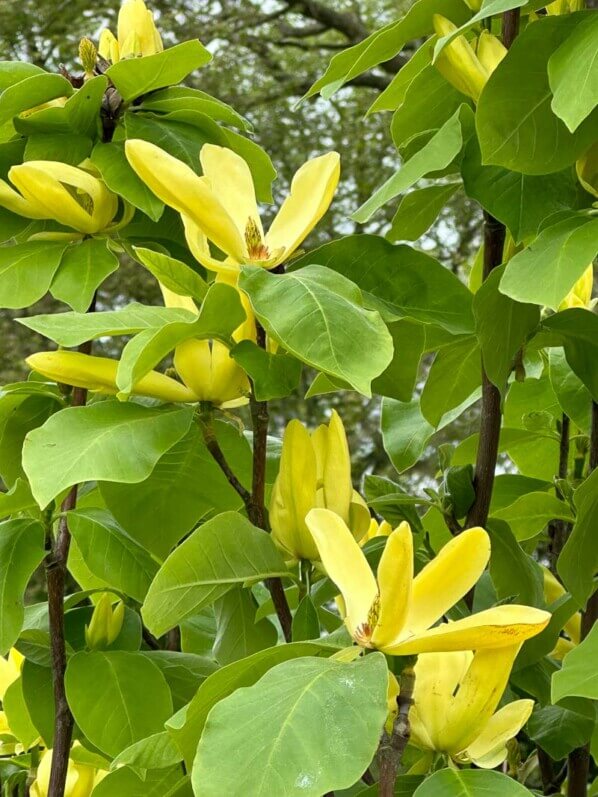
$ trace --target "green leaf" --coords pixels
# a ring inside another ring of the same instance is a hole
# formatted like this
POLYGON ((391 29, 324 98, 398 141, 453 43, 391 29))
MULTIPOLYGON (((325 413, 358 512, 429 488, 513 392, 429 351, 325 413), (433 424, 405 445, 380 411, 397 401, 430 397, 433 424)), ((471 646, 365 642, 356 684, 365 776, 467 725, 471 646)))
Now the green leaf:
POLYGON ((589 117, 572 134, 551 109, 552 96, 547 71, 548 59, 587 14, 581 13, 560 16, 547 16, 528 26, 518 35, 507 55, 490 77, 479 99, 476 116, 476 125, 484 164, 494 164, 526 174, 546 174, 558 171, 573 163, 594 140, 596 116, 589 117), (496 113, 496 107, 501 107, 501 113, 496 113))
POLYGON ((111 766, 115 768, 128 765, 140 769, 164 769, 178 764, 182 759, 182 755, 178 747, 167 731, 161 731, 138 741, 123 750, 113 761, 111 766))
POLYGON ((24 243, 0 248, 0 306, 7 308, 19 308, 31 306, 46 294, 59 267, 66 243, 45 241, 24 243))
POLYGON ((507 522, 516 538, 521 541, 531 539, 544 529, 551 520, 557 518, 572 522, 574 518, 569 507, 565 502, 546 492, 531 492, 520 497, 510 505, 494 512, 492 516, 507 522))
POLYGON ((505 522, 493 520, 488 521, 486 527, 490 536, 492 547, 490 566, 490 574, 499 600, 511 599, 514 603, 522 603, 534 606, 543 606, 544 602, 543 587, 543 573, 537 562, 522 549, 511 530, 505 522))
POLYGON ((22 629, 24 614, 23 600, 26 587, 32 574, 44 557, 45 536, 43 526, 37 521, 21 518, 0 522, 0 655, 5 655, 17 639, 22 629))
POLYGON ((155 221, 159 220, 164 210, 164 205, 151 191, 137 175, 129 164, 124 151, 124 145, 120 143, 97 143, 91 154, 91 161, 99 171, 108 188, 122 196, 126 200, 144 213, 151 219, 155 221))
POLYGON ((414 797, 530 797, 531 792, 515 780, 495 771, 468 769, 461 770, 455 769, 441 769, 425 780, 415 791, 414 797))
POLYGON ((174 46, 159 53, 141 58, 124 59, 106 69, 106 75, 112 82, 124 100, 128 102, 152 91, 181 82, 189 74, 211 60, 211 55, 198 40, 194 39, 174 46))
POLYGON ((190 266, 163 253, 140 247, 134 247, 135 255, 148 271, 168 289, 182 296, 189 296, 200 302, 205 298, 209 286, 203 278, 190 266))
POLYGON ((27 78, 32 76, 44 74, 44 70, 39 67, 27 62, 15 61, 0 61, 0 91, 3 91, 12 85, 27 78))
POLYGON ((412 5, 404 16, 373 33, 364 40, 334 56, 324 75, 306 92, 306 98, 319 92, 327 100, 348 81, 377 65, 391 59, 400 52, 408 41, 421 38, 433 32, 432 17, 434 13, 449 17, 457 24, 468 19, 468 12, 462 3, 452 0, 419 0, 412 5))
POLYGON ((392 139, 398 150, 418 135, 439 129, 457 112, 464 101, 463 94, 451 85, 447 81, 434 65, 428 64, 413 80, 406 91, 404 103, 393 116, 391 127, 392 139))
POLYGON ((366 396, 371 396, 371 380, 383 371, 392 358, 392 339, 378 313, 364 308, 360 289, 347 279, 320 265, 312 265, 285 275, 275 275, 264 269, 246 266, 242 268, 239 286, 249 297, 254 312, 270 336, 287 351, 303 362, 344 381, 366 396))
POLYGON ((381 428, 384 448, 396 470, 401 473, 413 466, 420 458, 435 428, 423 417, 418 399, 408 402, 403 402, 390 399, 384 399, 382 405, 381 428))
POLYGON ((108 81, 105 75, 99 75, 84 82, 82 86, 71 95, 65 105, 65 110, 68 116, 71 127, 77 132, 86 137, 94 138, 98 136, 100 121, 100 113, 105 91, 108 85, 108 81))
POLYGON ((266 617, 256 622, 256 615, 257 603, 250 590, 237 585, 214 603, 214 610, 217 627, 217 631, 212 653, 221 665, 225 665, 277 644, 278 634, 273 624, 266 617))
MULTIPOLYGON (((22 676, 22 684, 23 694, 27 709, 32 722, 46 746, 50 748, 53 747, 55 718, 54 699, 52 672, 49 660, 47 666, 39 666, 28 659, 23 663, 22 676)), ((73 652, 67 647, 69 655, 73 652)))
POLYGON ((475 337, 469 336, 453 343, 439 351, 430 369, 427 380, 421 395, 421 412, 433 427, 437 427, 444 415, 463 404, 481 384, 481 365, 480 350, 475 337))
POLYGON ((589 116, 598 103, 598 60, 595 55, 598 50, 598 19, 591 14, 584 17, 579 24, 551 56, 548 63, 548 76, 553 96, 551 107, 555 114, 562 119, 572 133, 589 116))
POLYGON ((440 128, 419 151, 415 154, 391 177, 353 214, 352 218, 359 223, 366 223, 375 212, 392 199, 411 188, 417 181, 426 175, 446 168, 460 152, 469 135, 473 116, 470 107, 463 104, 440 128))
POLYGON ((552 225, 544 228, 532 244, 516 255, 507 263, 500 286, 500 291, 515 300, 548 306, 556 309, 592 261, 598 250, 598 219, 581 214, 572 214, 552 225))
POLYGON ((575 524, 558 559, 557 570, 568 591, 577 599, 582 608, 594 590, 593 580, 598 568, 598 547, 596 543, 596 530, 598 522, 598 469, 595 469, 575 491, 574 498, 577 514, 575 524))
POLYGON ((561 408, 582 431, 589 434, 590 426, 591 402, 591 395, 579 377, 575 374, 566 361, 564 350, 559 348, 550 348, 549 353, 549 371, 550 381, 561 408))
POLYGON ((134 743, 163 729, 163 724, 172 712, 172 700, 165 679, 157 666, 141 653, 117 651, 78 652, 69 661, 66 672, 65 683, 68 701, 78 726, 92 744, 105 754, 115 756, 134 743))
POLYGON ((19 678, 10 684, 3 695, 3 710, 6 716, 5 720, 9 725, 11 732, 23 746, 25 752, 34 746, 39 734, 33 723, 24 698, 22 678, 19 678))
POLYGON ((183 776, 180 766, 165 770, 149 770, 145 773, 143 778, 130 768, 124 767, 108 773, 94 788, 94 797, 191 797, 191 792, 184 790, 180 792, 179 787, 185 788, 189 780, 183 776))
MULTIPOLYGON (((197 424, 193 424, 185 436, 160 458, 148 478, 138 484, 124 484, 116 482, 102 482, 99 488, 108 508, 123 528, 144 547, 163 561, 175 544, 192 529, 201 517, 231 509, 240 509, 242 502, 207 449, 197 424)), ((251 483, 251 451, 246 439, 232 426, 226 423, 216 422, 215 428, 218 441, 228 461, 233 462, 236 474, 249 489, 251 483)))
POLYGON ((419 372, 419 368, 425 345, 425 326, 407 319, 388 324, 388 328, 393 340, 394 352, 392 361, 383 373, 372 382, 372 389, 375 394, 407 402, 411 400, 419 372))
POLYGON ((393 241, 404 240, 415 241, 427 232, 450 199, 460 187, 458 183, 448 183, 450 184, 434 185, 412 191, 404 195, 393 218, 391 228, 386 236, 388 240, 393 241))
POLYGON ((69 97, 73 91, 72 86, 68 80, 60 75, 42 72, 41 74, 35 74, 6 87, 0 97, 0 125, 9 121, 14 117, 24 111, 31 109, 58 97, 65 96, 69 97))
POLYGON ((598 623, 594 625, 586 639, 568 653, 564 658, 562 668, 553 675, 552 682, 552 702, 557 703, 568 697, 581 697, 593 700, 598 700, 598 671, 595 666, 596 658, 598 654, 598 623))
POLYGON ((68 347, 77 346, 86 341, 106 336, 127 335, 136 334, 145 330, 160 328, 167 324, 178 321, 191 323, 197 318, 192 312, 183 309, 144 305, 136 303, 132 303, 119 310, 88 313, 69 312, 50 314, 45 314, 18 319, 23 325, 56 342, 59 346, 68 347))
POLYGON ((479 202, 488 212, 507 226, 516 243, 536 235, 543 221, 553 214, 582 207, 587 203, 573 170, 569 168, 546 175, 527 175, 498 166, 482 165, 479 144, 476 137, 472 137, 466 147, 461 169, 465 191, 469 197, 479 202))
POLYGON ((484 367, 489 380, 504 393, 507 387, 508 378, 514 366, 515 357, 536 329, 540 321, 540 308, 533 304, 526 304, 515 301, 499 291, 499 284, 505 269, 501 266, 493 270, 474 296, 473 309, 476 327, 476 334, 480 345, 484 367))
POLYGON ((158 327, 143 330, 125 345, 119 360, 116 382, 119 389, 119 398, 128 397, 133 390, 135 384, 148 373, 181 343, 192 338, 209 339, 218 339, 225 343, 229 342, 233 331, 244 321, 246 316, 238 290, 224 283, 215 283, 210 288, 197 316, 192 315, 190 321, 177 321, 158 327))
POLYGON ((537 707, 532 714, 527 725, 527 731, 531 739, 543 749, 553 760, 558 761, 566 757, 568 753, 577 748, 583 747, 590 740, 595 723, 595 711, 590 704, 589 711, 585 714, 558 706, 551 706, 537 707))
POLYGON ((320 638, 320 625, 317 610, 310 596, 306 594, 300 602, 293 617, 292 626, 292 638, 293 642, 299 642, 307 640, 320 638))
POLYGON ((314 262, 333 270, 351 280, 362 290, 365 305, 378 310, 386 321, 395 321, 402 318, 409 318, 427 324, 437 324, 453 334, 473 332, 472 295, 465 285, 450 271, 433 258, 407 245, 394 245, 375 235, 351 235, 326 244, 293 263, 293 270, 314 262))
POLYGON ((92 574, 106 582, 111 586, 138 601, 142 602, 159 567, 146 550, 126 534, 108 513, 100 509, 90 508, 67 512, 69 530, 76 541, 83 560, 92 574))
POLYGON ((452 41, 458 36, 464 33, 479 22, 497 14, 501 14, 507 11, 524 6, 527 0, 487 0, 481 3, 481 7, 477 13, 444 37, 439 38, 434 48, 433 60, 436 61, 441 51, 452 41))
POLYGON ((108 249, 106 240, 90 238, 68 247, 63 256, 58 270, 51 283, 51 293, 57 299, 66 303, 76 311, 83 313, 89 308, 97 289, 109 275, 118 269, 119 265, 118 258, 108 249))
POLYGON ((12 514, 16 514, 25 509, 34 508, 36 505, 27 482, 18 477, 13 486, 6 492, 0 493, 0 518, 6 517, 12 514))
POLYGON ((598 316, 594 313, 582 308, 573 308, 558 313, 546 319, 543 323, 543 327, 556 335, 560 338, 559 343, 563 344, 567 362, 575 374, 583 383, 592 396, 594 401, 598 401, 598 369, 596 369, 596 359, 598 355, 598 316))
POLYGON ((167 682, 172 694, 174 709, 178 710, 191 701, 195 695, 199 687, 210 675, 218 670, 218 664, 211 658, 186 652, 163 650, 142 651, 155 664, 159 667, 167 682))
POLYGON ((253 685, 269 670, 282 662, 301 657, 330 656, 335 652, 335 648, 312 642, 300 642, 269 648, 221 668, 208 677, 200 687, 190 704, 173 716, 165 725, 175 738, 184 753, 186 765, 190 768, 194 759, 198 743, 211 710, 219 702, 239 689, 253 685))
POLYGON ((192 772, 193 788, 208 797, 236 792, 254 795, 291 794, 299 790, 302 794, 317 797, 328 791, 350 787, 367 768, 376 750, 386 716, 387 666, 382 654, 376 653, 352 663, 306 658, 285 662, 270 670, 254 686, 238 691, 218 703, 210 713, 199 744, 192 772))
POLYGON ((61 133, 50 133, 43 132, 32 134, 28 136, 24 154, 24 160, 56 160, 76 166, 90 155, 93 144, 92 140, 86 136, 75 135, 71 132, 61 133))
POLYGON ((262 580, 270 577, 285 576, 288 572, 285 563, 269 535, 253 526, 246 518, 235 512, 225 512, 211 520, 191 534, 165 561, 153 582, 147 595, 142 610, 144 622, 151 632, 158 636, 222 596, 236 584, 241 584, 248 580, 262 580))
POLYGON ((407 90, 415 78, 431 61, 432 54, 431 49, 432 38, 424 42, 394 76, 389 84, 376 98, 368 110, 366 116, 382 111, 395 110, 404 103, 407 90))
POLYGON ((12 487, 18 479, 24 477, 24 472, 21 461, 23 444, 26 434, 31 430, 42 425, 62 404, 58 397, 53 398, 47 395, 29 395, 18 394, 6 396, 0 400, 0 475, 7 486, 12 487))
POLYGON ((286 397, 298 387, 300 381, 302 367, 300 361, 282 352, 270 353, 264 350, 251 341, 243 340, 234 346, 231 352, 231 356, 245 371, 252 379, 255 398, 259 401, 267 401, 273 399, 286 397))
POLYGON ((190 110, 202 112, 214 119, 244 130, 252 129, 249 121, 235 111, 231 106, 212 96, 195 88, 178 86, 176 87, 169 87, 154 93, 144 99, 141 108, 168 113, 177 110, 190 110))
POLYGON ((28 476, 33 494, 40 507, 44 508, 63 490, 77 483, 98 480, 132 483, 141 481, 149 475, 160 457, 184 436, 189 428, 192 418, 192 409, 156 409, 132 403, 122 403, 115 401, 104 401, 90 406, 68 408, 53 415, 43 426, 28 433, 23 446, 23 466, 28 476))

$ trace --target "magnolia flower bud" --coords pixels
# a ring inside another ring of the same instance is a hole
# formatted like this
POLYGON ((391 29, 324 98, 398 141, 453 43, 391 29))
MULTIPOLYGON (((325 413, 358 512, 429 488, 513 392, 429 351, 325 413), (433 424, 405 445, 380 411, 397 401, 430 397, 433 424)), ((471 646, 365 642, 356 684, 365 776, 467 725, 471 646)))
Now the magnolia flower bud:
POLYGON ((155 25, 152 13, 147 9, 144 0, 124 0, 118 16, 117 39, 107 28, 100 34, 99 52, 102 57, 114 63, 124 58, 139 57, 155 54, 164 51, 161 37, 155 25))
POLYGON ((123 602, 119 601, 114 609, 109 594, 104 592, 94 609, 90 623, 85 628, 85 638, 87 646, 92 650, 101 650, 113 643, 120 633, 124 621, 125 607, 123 602))
POLYGON ((86 80, 93 77, 98 53, 94 43, 88 38, 81 38, 79 45, 79 58, 84 70, 86 80))

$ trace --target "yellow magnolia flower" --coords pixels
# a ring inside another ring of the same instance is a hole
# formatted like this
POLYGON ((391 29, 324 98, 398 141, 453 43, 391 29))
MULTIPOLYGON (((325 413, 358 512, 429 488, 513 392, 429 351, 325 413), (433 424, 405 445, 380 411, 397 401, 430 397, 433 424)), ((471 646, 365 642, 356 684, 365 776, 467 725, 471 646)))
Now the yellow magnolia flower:
POLYGON ((593 196, 598 197, 598 140, 577 160, 576 165, 577 176, 584 189, 593 196))
POLYGON ((299 168, 292 181, 290 193, 282 205, 267 234, 263 230, 258 210, 253 179, 246 161, 230 149, 206 143, 199 152, 203 174, 200 178, 190 167, 149 142, 132 139, 125 143, 126 156, 135 172, 160 199, 181 214, 189 247, 195 258, 206 268, 217 272, 238 274, 240 264, 254 264, 270 269, 288 260, 326 212, 332 200, 340 175, 340 157, 335 151, 313 159, 299 168), (219 259, 211 254, 209 242, 223 252, 226 259, 219 259))
POLYGON ((367 533, 359 540, 361 547, 370 540, 381 536, 385 537, 389 536, 392 531, 392 526, 385 520, 379 522, 374 518, 372 518, 367 533))
MULTIPOLYGON (((106 773, 86 764, 79 763, 69 758, 64 797, 90 797, 95 785, 104 777, 106 773)), ((31 787, 30 793, 32 797, 48 797, 52 758, 52 749, 47 749, 42 756, 37 771, 36 778, 31 787)), ((73 747, 80 746, 76 741, 73 747)))
MULTIPOLYGON (((229 349, 220 341, 189 339, 176 346, 174 357, 174 366, 187 387, 194 392, 197 400, 210 402, 216 406, 231 408, 247 403, 250 390, 249 380, 245 372, 230 355, 229 349)), ((160 285, 166 307, 183 308, 197 314, 198 310, 192 298, 180 296, 160 285)), ((233 334, 233 338, 238 341, 255 337, 253 316, 248 310, 245 299, 244 304, 248 318, 233 334)))
POLYGON ((8 175, 17 192, 6 182, 0 179, 0 205, 17 214, 32 219, 52 219, 83 234, 92 234, 100 232, 110 225, 118 209, 118 199, 101 180, 81 168, 55 161, 29 161, 10 168, 8 175))
POLYGON ((585 0, 556 0, 546 6, 546 12, 550 15, 561 15, 583 10, 585 6, 585 0))
POLYGON ((284 434, 279 473, 273 487, 269 510, 272 537, 280 549, 293 558, 315 561, 320 558, 316 544, 306 524, 306 514, 315 507, 324 507, 337 515, 354 530, 359 539, 368 530, 370 518, 368 510, 361 497, 352 487, 350 454, 343 424, 338 414, 334 410, 329 425, 322 424, 312 434, 297 420, 292 420, 287 426, 284 434))
POLYGON ((6 691, 10 685, 20 677, 22 667, 25 658, 15 648, 11 648, 6 658, 0 656, 0 700, 3 700, 6 691))
MULTIPOLYGON (((438 69, 446 80, 458 90, 477 101, 490 75, 508 52, 498 38, 488 32, 484 31, 473 45, 462 35, 458 36, 445 46, 435 62, 438 69)), ((440 15, 434 13, 433 18, 434 30, 439 38, 446 36, 458 29, 451 21, 440 15)))
POLYGON ((490 543, 487 533, 481 528, 471 528, 450 541, 417 576, 413 578, 413 546, 410 526, 404 522, 390 534, 378 566, 377 575, 373 574, 363 552, 344 522, 337 514, 325 509, 312 509, 307 516, 306 523, 313 537, 326 571, 341 592, 346 609, 345 623, 354 640, 362 647, 374 648, 391 655, 413 655, 426 652, 472 649, 497 648, 516 644, 539 633, 548 624, 551 614, 531 607, 510 604, 492 608, 457 621, 432 627, 473 587, 484 571, 490 555, 490 543))
POLYGON ((122 601, 117 602, 116 607, 113 607, 111 598, 108 593, 103 593, 93 611, 90 623, 85 626, 85 638, 88 648, 92 650, 101 650, 108 646, 115 641, 121 631, 125 614, 125 607, 122 601))
MULTIPOLYGON (((562 660, 567 653, 580 643, 581 639, 581 613, 576 611, 565 624, 563 630, 566 636, 559 636, 555 647, 549 655, 556 660, 562 660)), ((543 567, 544 584, 544 595, 547 605, 552 604, 563 596, 567 594, 564 588, 551 572, 548 568, 543 567)))
POLYGON ((147 8, 143 0, 124 0, 118 16, 117 39, 109 29, 104 29, 100 36, 98 50, 100 55, 105 59, 114 63, 125 58, 153 55, 164 50, 161 37, 154 23, 153 15, 147 8))
MULTIPOLYGON (((119 392, 116 383, 118 361, 108 358, 67 351, 54 351, 50 352, 39 352, 28 357, 26 361, 31 369, 55 382, 88 389, 96 392, 115 395, 119 392)), ((174 379, 156 371, 152 371, 135 384, 133 394, 162 400, 168 402, 194 402, 199 399, 194 392, 174 379)))
POLYGON ((507 684, 510 672, 521 644, 514 644, 495 650, 458 651, 447 653, 427 653, 419 657, 415 666, 414 703, 410 711, 411 743, 424 750, 430 750, 446 754, 459 763, 473 763, 480 767, 492 769, 501 764, 507 756, 507 742, 514 737, 528 720, 534 705, 533 700, 523 699, 510 703, 495 711, 507 684))
POLYGON ((593 264, 590 264, 578 281, 574 285, 570 292, 561 303, 558 308, 559 311, 575 307, 586 308, 591 307, 592 302, 591 300, 593 288, 593 264))

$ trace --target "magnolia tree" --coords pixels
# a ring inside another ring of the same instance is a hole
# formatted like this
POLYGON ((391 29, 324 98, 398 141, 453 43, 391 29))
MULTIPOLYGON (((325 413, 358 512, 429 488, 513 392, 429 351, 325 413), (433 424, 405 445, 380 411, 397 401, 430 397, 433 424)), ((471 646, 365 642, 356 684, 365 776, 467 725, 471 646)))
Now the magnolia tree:
POLYGON ((487 0, 481 8, 456 0, 417 0, 404 16, 333 59, 309 94, 328 98, 361 73, 391 59, 414 39, 422 43, 370 109, 391 112, 398 170, 353 216, 362 225, 385 203, 400 198, 388 238, 364 234, 338 239, 306 254, 302 244, 332 203, 342 168, 336 152, 316 153, 298 172, 266 233, 257 204, 270 202, 274 169, 241 116, 218 99, 177 84, 211 58, 197 40, 165 49, 144 0, 124 0, 116 32, 80 42, 80 72, 53 74, 25 62, 0 63, 0 304, 20 311, 18 321, 49 342, 30 356, 28 380, 3 386, 0 401, 0 511, 0 777, 4 794, 40 797, 263 797, 379 795, 519 797, 529 793, 593 795, 598 645, 596 575, 598 563, 598 318, 592 309, 592 262, 598 247, 598 59, 598 16, 565 1, 487 0), (314 377, 307 396, 348 391, 381 397, 381 433, 396 480, 368 474, 354 485, 342 413, 332 412, 316 430, 289 416, 282 441, 269 435, 269 403, 296 392, 304 368, 314 377), (467 284, 413 245, 458 190, 483 207, 483 242, 467 284), (150 272, 159 284, 165 305, 98 306, 96 292, 125 255, 150 272), (400 481, 442 429, 478 404, 480 430, 455 446, 439 446, 437 484, 410 495, 400 481), (26 586, 42 563, 48 600, 24 605, 26 586), (95 339, 124 339, 119 360, 94 355, 95 339), (66 307, 37 316, 29 308, 48 292, 66 307))

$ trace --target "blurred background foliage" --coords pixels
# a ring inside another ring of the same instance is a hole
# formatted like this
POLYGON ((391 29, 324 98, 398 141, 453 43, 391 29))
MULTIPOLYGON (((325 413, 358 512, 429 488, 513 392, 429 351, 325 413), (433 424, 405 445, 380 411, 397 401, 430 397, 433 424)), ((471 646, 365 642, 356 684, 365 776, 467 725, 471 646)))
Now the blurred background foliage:
MULTIPOLYGON (((342 155, 343 177, 333 207, 307 242, 307 250, 345 234, 364 231, 385 234, 395 209, 387 206, 366 228, 351 221, 350 214, 397 168, 397 154, 390 137, 388 114, 366 115, 371 104, 409 56, 408 51, 345 87, 328 102, 318 98, 297 105, 299 99, 324 69, 333 53, 354 44, 410 7, 407 0, 306 0, 149 0, 166 45, 196 37, 213 52, 213 62, 190 78, 189 83, 231 104, 253 123, 255 140, 269 153, 279 174, 274 193, 277 200, 284 195, 294 171, 308 158, 335 148, 342 155)), ((120 0, 2 0, 0 7, 0 59, 27 60, 53 72, 63 67, 79 73, 76 57, 79 39, 85 35, 95 40, 105 25, 115 29, 120 0)), ((298 417, 312 426, 322 421, 331 406, 336 406, 343 417, 349 435, 357 480, 367 471, 391 476, 393 471, 382 448, 379 432, 380 399, 369 400, 350 392, 302 399, 313 375, 305 373, 303 392, 273 408, 273 431, 279 434, 289 417, 298 417)), ((480 213, 478 207, 458 191, 429 232, 414 244, 433 255, 465 281, 479 243, 480 213)), ((15 312, 0 311, 0 330, 3 342, 0 352, 0 380, 6 383, 25 376, 24 357, 46 344, 14 321, 15 312)), ((101 307, 119 306, 133 300, 149 303, 161 303, 155 282, 144 269, 125 261, 121 269, 102 286, 98 300, 101 307)), ((403 477, 404 487, 421 488, 436 473, 438 444, 464 438, 472 429, 477 416, 475 407, 437 436, 419 464, 403 477)), ((49 297, 25 312, 32 314, 62 309, 49 297)))

